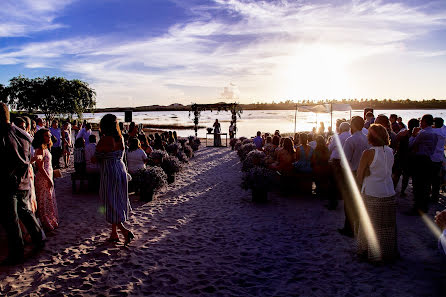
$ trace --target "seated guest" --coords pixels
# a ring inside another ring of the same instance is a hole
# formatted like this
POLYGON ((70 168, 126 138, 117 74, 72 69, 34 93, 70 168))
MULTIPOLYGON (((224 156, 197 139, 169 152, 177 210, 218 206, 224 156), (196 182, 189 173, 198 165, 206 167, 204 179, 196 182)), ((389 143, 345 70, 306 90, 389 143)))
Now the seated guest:
POLYGON ((272 139, 274 139, 270 136, 267 136, 266 138, 266 142, 264 147, 263 150, 265 153, 267 157, 271 156, 273 153, 275 149, 272 143, 272 139))
MULTIPOLYGON (((149 141, 146 135, 145 134, 142 134, 138 135, 138 137, 139 141, 140 139, 141 147, 147 155, 151 155, 150 154, 152 151, 153 150, 149 143, 149 141)), ((175 135, 175 132, 174 133, 175 135)))
POLYGON ((136 122, 131 122, 129 126, 129 130, 128 132, 129 138, 136 137, 138 133, 138 128, 135 123, 136 122))
POLYGON ((282 138, 284 139, 283 144, 283 148, 277 150, 276 155, 276 162, 271 165, 272 169, 276 170, 285 175, 290 175, 293 171, 293 163, 295 160, 295 152, 293 144, 293 141, 289 138, 282 138))
POLYGON ((308 173, 312 172, 311 162, 313 151, 313 150, 308 144, 308 136, 306 133, 302 133, 299 135, 299 139, 300 145, 296 151, 296 162, 294 165, 294 167, 297 172, 304 173, 308 173))
POLYGON ((263 145, 263 140, 261 136, 261 132, 259 131, 258 130, 257 135, 253 140, 254 145, 255 144, 257 149, 260 150, 262 149, 263 145))
POLYGON ((85 147, 85 142, 83 138, 81 137, 82 138, 77 138, 74 145, 74 153, 73 151, 74 159, 74 164, 75 172, 78 173, 83 174, 86 172, 86 168, 85 147))
POLYGON ((385 128, 382 125, 374 124, 369 127, 368 140, 372 147, 363 153, 357 173, 357 178, 363 197, 363 201, 367 211, 377 242, 375 247, 373 242, 370 242, 370 235, 364 225, 364 221, 360 220, 358 235, 358 255, 374 262, 389 261, 395 260, 398 256, 396 222, 396 206, 395 193, 392 178, 392 169, 394 158, 392 149, 388 147, 390 145, 389 136, 385 128))
MULTIPOLYGON (((311 161, 311 165, 313 170, 316 187, 316 191, 318 195, 324 194, 328 194, 328 188, 327 183, 330 179, 330 175, 329 158, 330 156, 328 148, 326 144, 323 136, 320 135, 316 137, 316 142, 317 144, 312 155, 311 161)), ((336 206, 331 200, 328 206, 330 209, 334 209, 336 206)))
POLYGON ((154 138, 154 142, 153 149, 158 150, 162 150, 164 151, 165 149, 162 138, 158 133, 155 133, 154 138))
POLYGON ((86 172, 90 174, 93 173, 99 173, 99 169, 96 163, 93 163, 92 160, 95 154, 96 148, 96 136, 93 134, 89 136, 89 142, 90 143, 85 146, 85 156, 86 168, 86 172))
POLYGON ((442 255, 446 256, 446 210, 444 210, 442 211, 437 213, 435 217, 435 222, 441 230, 442 234, 439 239, 438 246, 439 249, 442 255))
POLYGON ((131 138, 129 144, 129 148, 127 154, 128 171, 131 175, 135 174, 138 170, 147 168, 146 167, 145 165, 148 159, 148 158, 145 152, 141 149, 141 145, 139 140, 136 138, 131 138))

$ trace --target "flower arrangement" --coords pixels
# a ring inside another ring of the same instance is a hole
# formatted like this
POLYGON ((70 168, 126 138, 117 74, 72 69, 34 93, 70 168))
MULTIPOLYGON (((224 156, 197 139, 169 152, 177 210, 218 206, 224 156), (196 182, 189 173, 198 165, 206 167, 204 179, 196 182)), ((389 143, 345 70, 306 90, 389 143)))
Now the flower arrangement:
POLYGON ((214 128, 207 128, 207 131, 208 133, 212 133, 213 129, 214 128))
POLYGON ((236 143, 237 143, 238 139, 237 138, 234 138, 230 139, 230 145, 232 149, 233 151, 236 143))
POLYGON ((243 141, 242 139, 242 144, 245 145, 246 144, 253 143, 251 139, 244 139, 243 141))
POLYGON ((181 162, 185 163, 189 162, 189 160, 185 153, 183 152, 185 151, 181 151, 181 150, 177 152, 176 156, 181 162))
POLYGON ((178 141, 181 145, 182 146, 184 146, 188 141, 188 139, 186 138, 179 138, 178 141))
POLYGON ((243 175, 242 182, 242 188, 246 189, 261 189, 267 191, 272 189, 276 185, 276 181, 277 173, 274 171, 265 167, 255 166, 250 169, 243 175))
POLYGON ((256 150, 253 150, 248 153, 245 159, 242 164, 242 171, 246 172, 256 166, 264 167, 266 156, 264 152, 256 150))
POLYGON ((160 150, 153 150, 148 157, 148 159, 149 159, 147 163, 152 166, 161 166, 161 165, 163 162, 164 158, 165 158, 169 156, 166 151, 160 150))
POLYGON ((168 156, 164 158, 162 162, 161 167, 167 175, 167 179, 168 183, 172 183, 175 179, 175 173, 178 173, 181 169, 181 163, 177 157, 173 156, 168 156))
POLYGON ((178 153, 179 147, 177 143, 173 143, 168 145, 167 144, 166 149, 167 153, 171 155, 176 155, 178 153))
POLYGON ((236 149, 237 153, 240 149, 242 145, 242 144, 239 140, 235 143, 234 148, 235 151, 236 149))
POLYGON ((241 137, 239 138, 240 142, 242 142, 248 138, 245 137, 241 137))
POLYGON ((193 136, 189 136, 189 144, 194 151, 197 151, 199 147, 201 144, 201 143, 200 139, 193 136))
POLYGON ((241 160, 243 161, 246 157, 248 153, 254 150, 256 150, 256 145, 253 143, 248 143, 243 145, 242 145, 240 149, 238 150, 238 154, 241 160))
POLYGON ((182 149, 185 154, 188 158, 192 158, 194 155, 193 149, 188 144, 184 144, 182 149))
POLYGON ((152 167, 148 167, 145 169, 141 169, 136 172, 133 176, 133 180, 137 185, 141 191, 141 200, 146 201, 151 201, 155 192, 166 186, 167 182, 167 176, 163 169, 159 167, 156 166, 152 167))

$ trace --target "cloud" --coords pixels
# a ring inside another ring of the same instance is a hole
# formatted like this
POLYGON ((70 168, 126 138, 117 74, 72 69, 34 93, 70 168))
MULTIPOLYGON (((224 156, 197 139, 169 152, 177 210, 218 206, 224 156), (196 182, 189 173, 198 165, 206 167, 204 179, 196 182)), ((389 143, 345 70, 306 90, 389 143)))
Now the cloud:
POLYGON ((26 36, 35 32, 53 30, 65 27, 63 24, 55 23, 54 20, 63 11, 65 7, 76 0, 2 0, 2 8, 0 11, 0 37, 21 37, 26 36))
MULTIPOLYGON (((241 101, 249 99, 300 98, 322 98, 348 96, 348 68, 357 61, 372 56, 405 52, 407 43, 438 29, 444 29, 446 20, 445 8, 430 12, 423 6, 415 7, 400 3, 388 3, 381 1, 348 1, 337 5, 328 3, 310 3, 287 1, 261 1, 215 0, 212 4, 188 6, 181 4, 192 16, 187 23, 178 23, 169 28, 167 33, 155 37, 123 41, 114 38, 112 34, 96 37, 83 37, 47 42, 25 44, 17 48, 0 48, 0 64, 22 63, 27 67, 43 66, 77 74, 89 81, 97 91, 99 106, 125 105, 129 104, 140 105, 177 102, 183 99, 183 103, 216 101, 221 94, 221 85, 229 81, 236 81, 244 90, 241 101)), ((56 11, 44 1, 33 2, 33 9, 41 14, 39 26, 59 26, 53 22, 56 11)), ((62 9, 71 1, 61 2, 55 1, 51 4, 62 9)), ((16 31, 28 31, 18 25, 16 31)), ((223 94, 229 95, 232 91, 228 88, 223 94)))

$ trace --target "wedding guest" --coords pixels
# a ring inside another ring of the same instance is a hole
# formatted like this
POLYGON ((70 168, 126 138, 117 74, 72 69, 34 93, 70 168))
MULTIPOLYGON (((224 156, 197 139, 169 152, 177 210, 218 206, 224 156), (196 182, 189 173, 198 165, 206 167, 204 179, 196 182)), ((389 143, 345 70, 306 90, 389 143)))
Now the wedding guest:
POLYGON ((85 142, 82 137, 81 138, 77 138, 74 145, 74 153, 73 151, 74 159, 74 168, 76 173, 81 174, 85 174, 86 170, 85 146, 85 142))
POLYGON ((32 239, 36 250, 42 248, 44 244, 42 237, 42 230, 34 215, 28 206, 30 184, 29 173, 31 140, 27 134, 10 124, 10 115, 9 110, 6 104, 0 102, 0 150, 4 159, 0 168, 0 179, 4 183, 2 189, 2 199, 0 199, 0 223, 6 231, 8 244, 8 257, 1 265, 13 265, 23 262, 24 258, 24 243, 19 223, 19 219, 26 228, 32 239))
POLYGON ((31 120, 30 136, 31 135, 33 137, 37 130, 37 125, 35 120, 31 120))
POLYGON ((133 233, 122 224, 128 220, 131 208, 128 196, 128 182, 127 171, 123 159, 125 151, 124 141, 120 131, 116 116, 111 114, 107 114, 100 120, 100 129, 103 136, 100 140, 96 148, 96 158, 100 166, 100 174, 101 174, 99 194, 105 206, 105 215, 107 222, 112 224, 111 236, 108 240, 112 242, 119 242, 117 227, 121 231, 125 238, 124 244, 128 245, 134 237, 133 233))
POLYGON ((413 160, 413 175, 412 179, 413 183, 413 190, 415 203, 413 209, 407 214, 412 215, 419 215, 420 211, 426 213, 428 210, 429 195, 431 182, 430 183, 432 168, 432 158, 435 152, 437 141, 437 136, 434 132, 432 127, 433 123, 433 115, 427 114, 422 117, 420 124, 421 128, 415 128, 409 140, 409 148, 413 150, 415 153, 413 160))
POLYGON ((55 140, 52 145, 51 147, 52 161, 52 166, 55 170, 60 168, 59 162, 62 155, 61 129, 58 126, 59 123, 57 119, 54 119, 51 126, 49 130, 50 130, 51 135, 55 140))
POLYGON ((440 188, 441 180, 441 171, 443 163, 445 159, 444 150, 446 135, 445 130, 442 129, 444 122, 443 118, 437 117, 434 120, 434 127, 433 131, 437 136, 437 143, 433 154, 431 157, 432 162, 431 181, 431 196, 430 200, 433 202, 437 202, 440 188))
POLYGON ((81 128, 76 138, 76 139, 81 138, 83 138, 85 142, 85 144, 88 144, 89 142, 89 137, 92 133, 91 129, 91 125, 90 123, 86 123, 82 129, 81 128))
POLYGON ((370 111, 366 113, 366 119, 364 124, 364 128, 368 129, 372 123, 373 124, 375 121, 375 120, 373 112, 370 111))
POLYGON ((358 236, 358 255, 373 262, 385 262, 395 260, 398 256, 396 221, 396 207, 395 192, 391 175, 394 158, 392 149, 388 147, 390 143, 387 131, 382 125, 372 124, 369 129, 368 140, 372 147, 363 153, 357 173, 357 179, 360 186, 364 204, 366 208, 377 242, 375 247, 370 240, 369 235, 364 223, 360 221, 358 236))
POLYGON ((269 137, 266 137, 266 142, 264 147, 263 150, 268 158, 269 157, 274 153, 275 147, 272 143, 273 138, 271 136, 267 136, 269 137))
MULTIPOLYGON (((316 193, 319 195, 328 196, 328 191, 330 187, 331 182, 329 160, 330 154, 324 138, 324 137, 320 135, 316 137, 316 146, 312 155, 311 164, 313 170, 314 178, 316 186, 316 193)), ((335 209, 337 205, 337 199, 335 199, 336 203, 330 198, 328 208, 331 209, 335 209)))
POLYGON ((78 120, 73 120, 72 123, 72 129, 74 132, 74 138, 76 139, 79 132, 81 128, 80 129, 78 120))
POLYGON ((14 120, 14 125, 19 128, 25 131, 26 131, 26 124, 25 120, 21 117, 16 117, 14 120))
POLYGON ((293 171, 293 163, 295 160, 295 152, 293 142, 290 138, 282 138, 284 139, 283 144, 283 148, 279 149, 276 154, 276 162, 271 165, 272 169, 276 170, 283 174, 284 175, 291 175, 293 171))
POLYGON ((401 129, 397 121, 398 117, 396 114, 391 114, 389 119, 391 124, 391 128, 393 132, 397 134, 400 130, 401 129))
POLYGON ((407 129, 406 125, 403 123, 402 118, 403 117, 398 117, 397 120, 397 122, 400 127, 400 132, 407 129))
POLYGON ((376 118, 375 122, 376 124, 380 124, 384 126, 386 129, 389 135, 390 139, 390 148, 392 148, 395 152, 396 146, 396 133, 392 131, 389 119, 387 116, 381 114, 376 118))
POLYGON ((129 130, 128 132, 129 138, 136 137, 138 133, 138 128, 135 123, 136 122, 131 122, 129 126, 129 130))
POLYGON ((176 131, 173 131, 173 137, 175 142, 178 142, 178 138, 177 133, 176 131))
POLYGON ((69 164, 72 147, 71 130, 68 122, 64 122, 63 125, 61 134, 62 142, 62 146, 63 148, 62 153, 65 166, 65 168, 68 168, 69 164))
POLYGON ((131 175, 134 175, 137 171, 141 169, 145 169, 146 167, 145 165, 148 160, 147 154, 144 151, 141 147, 141 144, 138 138, 131 138, 129 144, 129 148, 127 153, 127 157, 128 171, 131 175))
POLYGON ((141 144, 141 147, 146 154, 149 155, 153 150, 149 143, 149 141, 146 135, 145 134, 141 134, 137 136, 141 144))
MULTIPOLYGON (((308 138, 308 144, 313 150, 315 149, 317 144, 316 141, 316 137, 318 136, 314 135, 314 136, 310 134, 307 134, 308 138)), ((323 135, 325 134, 320 134, 323 135)))
POLYGON ((320 135, 324 135, 325 131, 325 126, 323 122, 320 122, 320 126, 318 130, 318 134, 320 135))
POLYGON ((45 128, 42 128, 36 133, 32 144, 35 150, 36 165, 38 169, 35 178, 35 188, 38 207, 38 216, 45 231, 51 231, 58 227, 58 212, 53 177, 53 169, 51 159, 53 154, 50 154, 51 142, 51 134, 49 130, 45 128))
POLYGON ((235 129, 233 121, 230 122, 229 131, 230 139, 234 138, 234 136, 235 132, 234 134, 235 129))
POLYGON ((295 170, 300 173, 308 173, 312 172, 311 162, 313 151, 313 150, 308 144, 308 134, 304 133, 300 133, 299 137, 299 141, 300 145, 296 151, 296 162, 294 165, 295 170))
POLYGON ((43 119, 39 118, 37 118, 36 121, 36 131, 40 130, 40 129, 45 127, 45 124, 43 119))
POLYGON ((419 127, 419 121, 416 119, 411 119, 408 123, 408 129, 400 131, 397 135, 397 148, 396 153, 394 159, 393 179, 394 185, 395 190, 402 174, 402 182, 400 195, 405 196, 405 191, 408 185, 411 174, 411 169, 412 163, 410 158, 411 154, 409 147, 409 140, 412 135, 414 128, 419 127))
POLYGON ((89 174, 94 174, 99 173, 99 169, 96 163, 93 162, 93 158, 95 154, 96 148, 96 136, 93 134, 89 136, 89 142, 85 147, 85 156, 86 172, 89 174))
POLYGON ((261 136, 261 132, 259 131, 257 131, 257 136, 253 139, 253 143, 255 144, 257 149, 260 150, 262 149, 263 145, 263 140, 261 136))
POLYGON ((155 133, 154 138, 154 142, 153 149, 158 150, 163 150, 164 152, 165 148, 163 144, 161 136, 157 133, 155 133))
MULTIPOLYGON (((363 152, 370 147, 366 136, 362 132, 364 121, 362 117, 354 116, 351 121, 351 136, 346 139, 343 148, 345 156, 349 166, 346 170, 350 170, 355 177, 358 168, 363 152)), ((345 216, 344 227, 338 230, 341 234, 350 236, 356 233, 359 222, 357 209, 355 209, 355 204, 353 194, 351 191, 347 191, 347 193, 344 197, 344 212, 345 216)))

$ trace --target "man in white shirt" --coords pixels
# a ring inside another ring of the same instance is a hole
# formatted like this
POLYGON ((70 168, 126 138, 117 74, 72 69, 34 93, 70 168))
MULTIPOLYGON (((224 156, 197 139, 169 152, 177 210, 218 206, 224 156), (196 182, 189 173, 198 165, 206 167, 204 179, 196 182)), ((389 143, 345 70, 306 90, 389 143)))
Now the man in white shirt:
POLYGON ((345 178, 340 162, 340 154, 338 150, 342 148, 346 140, 350 135, 350 125, 346 122, 342 122, 339 127, 339 138, 341 147, 339 149, 336 143, 335 136, 332 137, 328 148, 331 154, 330 157, 330 163, 337 188, 337 195, 330 195, 330 201, 329 199, 328 209, 335 210, 338 203, 338 199, 346 195, 344 182, 345 178))
POLYGON ((89 137, 92 133, 91 128, 91 124, 89 123, 87 123, 84 128, 81 129, 75 139, 84 138, 86 146, 88 143, 89 145, 89 137))
MULTIPOLYGON (((364 120, 358 116, 354 116, 351 121, 351 136, 346 139, 343 147, 344 153, 349 165, 349 168, 343 168, 346 170, 351 170, 353 175, 356 176, 356 172, 359 166, 360 160, 363 153, 366 150, 370 147, 366 136, 362 133, 362 129, 364 126, 364 120)), ((354 198, 351 192, 347 190, 344 199, 345 220, 343 229, 338 230, 341 234, 349 236, 356 230, 359 225, 359 220, 357 212, 354 205, 354 198)))
POLYGON ((97 164, 92 162, 92 159, 95 154, 96 148, 96 136, 92 134, 92 135, 89 136, 89 143, 85 145, 85 151, 86 171, 88 173, 99 173, 99 169, 97 165, 97 164))
POLYGON ((39 129, 44 128, 45 125, 43 119, 39 118, 37 118, 36 121, 36 131, 41 130, 39 129))

